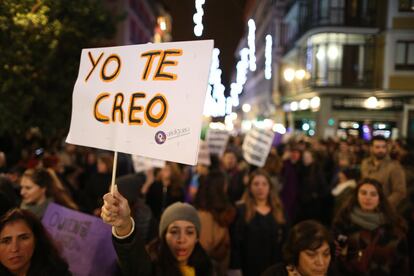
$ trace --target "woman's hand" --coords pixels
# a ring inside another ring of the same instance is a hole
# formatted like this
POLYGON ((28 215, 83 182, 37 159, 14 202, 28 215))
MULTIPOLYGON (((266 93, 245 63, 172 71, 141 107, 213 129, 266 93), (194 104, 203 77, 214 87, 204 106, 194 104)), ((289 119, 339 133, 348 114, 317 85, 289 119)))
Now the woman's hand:
POLYGON ((130 208, 128 202, 118 191, 117 187, 115 185, 114 194, 108 193, 103 196, 104 204, 101 209, 101 216, 104 222, 111 225, 115 227, 116 234, 120 236, 125 236, 131 231, 132 227, 132 223, 130 217, 130 212, 131 214, 130 208))

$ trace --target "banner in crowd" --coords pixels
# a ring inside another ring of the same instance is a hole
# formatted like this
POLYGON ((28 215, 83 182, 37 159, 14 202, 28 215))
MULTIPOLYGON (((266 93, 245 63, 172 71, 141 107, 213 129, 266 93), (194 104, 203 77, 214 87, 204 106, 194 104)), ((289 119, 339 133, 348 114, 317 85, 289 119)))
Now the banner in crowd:
POLYGON ((78 78, 74 86, 71 124, 67 139, 67 143, 139 155, 157 159, 166 160, 193 165, 197 162, 203 109, 206 93, 213 46, 213 40, 136 45, 115 47, 82 49, 78 78))
POLYGON ((163 160, 155 159, 141 156, 137 155, 132 155, 132 160, 134 169, 136 173, 143 172, 150 169, 155 168, 161 168, 165 167, 166 162, 163 160))
POLYGON ((201 140, 200 143, 200 147, 198 155, 198 160, 197 164, 206 165, 204 166, 209 166, 211 165, 210 154, 208 145, 206 141, 201 140))
POLYGON ((60 248, 62 256, 67 260, 70 270, 74 276, 88 276, 92 275, 109 276, 114 275, 116 268, 116 254, 112 244, 111 226, 103 223, 100 218, 69 209, 53 203, 50 203, 42 220, 43 224, 60 248))
POLYGON ((242 146, 243 154, 244 159, 250 164, 259 167, 263 167, 266 161, 268 154, 269 154, 274 137, 274 133, 272 130, 268 130, 253 128, 248 133, 245 138, 242 146))
POLYGON ((222 156, 226 148, 229 138, 229 132, 225 130, 213 129, 209 128, 206 135, 206 139, 208 146, 210 154, 214 154, 220 156, 218 157, 222 156))

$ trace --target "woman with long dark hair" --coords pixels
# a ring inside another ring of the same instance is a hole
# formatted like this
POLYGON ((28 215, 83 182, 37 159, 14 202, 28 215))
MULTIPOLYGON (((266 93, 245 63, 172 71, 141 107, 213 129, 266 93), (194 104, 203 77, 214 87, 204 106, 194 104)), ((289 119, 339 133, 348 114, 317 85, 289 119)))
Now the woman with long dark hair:
POLYGON ((286 233, 286 222, 281 202, 279 198, 273 190, 270 178, 266 171, 259 169, 251 174, 247 188, 242 198, 242 203, 237 206, 237 217, 231 228, 231 260, 230 269, 241 269, 243 276, 256 276, 261 274, 266 268, 275 263, 281 261, 282 257, 281 249, 286 233))
POLYGON ((148 191, 144 190, 146 201, 156 219, 159 220, 164 209, 170 205, 176 202, 180 201, 184 201, 185 197, 184 189, 183 180, 182 174, 179 167, 177 163, 167 162, 164 168, 160 170, 158 177, 151 185, 148 189, 148 191))
POLYGON ((11 275, 40 276, 58 275, 65 276, 72 275, 68 269, 68 265, 65 260, 61 257, 51 238, 39 220, 29 211, 18 209, 13 209, 0 218, 0 275, 5 276, 11 275))
POLYGON ((338 213, 334 220, 333 227, 336 239, 337 251, 337 269, 339 275, 408 275, 408 250, 406 240, 406 229, 405 222, 395 211, 391 206, 383 191, 382 184, 373 179, 362 179, 349 200, 338 213))
POLYGON ((229 199, 226 192, 227 186, 227 178, 224 172, 217 170, 211 172, 202 180, 195 198, 194 206, 197 208, 201 223, 200 243, 212 259, 215 268, 216 276, 227 275, 230 253, 230 242, 229 227, 234 219, 236 211, 229 199))
POLYGON ((161 217, 159 229, 159 236, 145 248, 144 242, 135 229, 134 222, 130 215, 130 211, 127 200, 116 190, 113 195, 107 193, 104 197, 104 204, 102 208, 101 216, 104 222, 113 226, 114 245, 117 253, 121 269, 124 276, 147 276, 154 275, 183 276, 209 276, 213 275, 213 270, 211 262, 208 256, 199 243, 200 231, 200 221, 196 209, 190 205, 185 203, 177 202, 169 206, 163 213, 161 217))

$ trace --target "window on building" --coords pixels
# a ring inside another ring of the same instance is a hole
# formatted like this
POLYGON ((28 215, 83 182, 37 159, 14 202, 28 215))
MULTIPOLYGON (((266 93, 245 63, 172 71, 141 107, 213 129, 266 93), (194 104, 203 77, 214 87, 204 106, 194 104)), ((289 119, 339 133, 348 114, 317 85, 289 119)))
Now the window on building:
POLYGON ((414 0, 399 0, 399 11, 406 12, 414 12, 414 0))
POLYGON ((414 41, 397 41, 396 50, 396 58, 395 69, 400 70, 414 70, 414 41))
POLYGON ((371 55, 373 55, 373 51, 371 50, 372 44, 370 37, 362 35, 355 35, 339 33, 322 33, 311 36, 308 40, 305 52, 305 68, 310 74, 310 85, 323 86, 338 86, 361 87, 367 87, 372 85, 372 69, 373 67, 371 55))

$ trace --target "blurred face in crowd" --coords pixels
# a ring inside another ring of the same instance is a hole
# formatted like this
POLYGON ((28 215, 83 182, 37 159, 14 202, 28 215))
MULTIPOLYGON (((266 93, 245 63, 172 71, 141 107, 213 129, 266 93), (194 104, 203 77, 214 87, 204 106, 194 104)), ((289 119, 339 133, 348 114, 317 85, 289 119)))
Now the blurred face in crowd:
POLYGON ((297 268, 301 276, 321 276, 326 275, 328 270, 331 258, 330 249, 328 243, 324 242, 320 247, 314 250, 309 249, 301 251, 299 254, 298 266, 297 268))
POLYGON ((361 185, 358 191, 358 202, 362 210, 368 212, 373 212, 378 207, 379 203, 379 195, 377 190, 375 186, 368 183, 366 184, 361 185))
POLYGON ((109 171, 109 167, 108 169, 107 165, 102 159, 98 158, 97 161, 97 171, 100 173, 106 173, 109 171))
POLYGON ((346 176, 343 172, 339 172, 338 175, 338 179, 340 184, 341 183, 346 182, 348 180, 346 176))
POLYGON ((35 247, 35 242, 34 235, 32 231, 25 222, 21 220, 17 220, 9 223, 4 227, 0 234, 0 260, 1 264, 5 267, 14 275, 26 275, 30 265, 31 260, 35 247))
POLYGON ((308 166, 312 164, 314 160, 313 157, 312 153, 309 151, 307 150, 303 152, 303 156, 302 159, 305 166, 308 166))
POLYGON ((267 200, 270 192, 270 184, 265 176, 261 175, 256 175, 252 180, 251 184, 250 185, 250 191, 256 201, 263 201, 267 200))
POLYGON ((200 164, 197 164, 196 169, 196 173, 198 173, 200 175, 207 175, 209 170, 208 171, 208 166, 200 164))
POLYGON ((222 159, 222 163, 225 170, 230 170, 236 167, 237 163, 237 158, 235 154, 231 152, 227 152, 223 155, 222 159))
POLYGON ((42 187, 33 182, 29 177, 27 177, 23 176, 21 180, 21 188, 20 193, 22 197, 22 202, 26 204, 40 204, 44 202, 46 198, 46 187, 42 187))
POLYGON ((295 150, 291 150, 290 153, 290 160, 294 163, 298 162, 299 161, 301 157, 301 152, 297 149, 293 149, 295 150))
POLYGON ((197 232, 195 227, 193 223, 183 220, 178 220, 173 222, 168 226, 165 238, 168 246, 171 252, 176 259, 180 264, 186 264, 193 251, 198 240, 197 237, 197 232))
POLYGON ((163 167, 160 172, 160 176, 162 181, 169 181, 171 178, 172 173, 171 168, 169 165, 167 165, 163 167))
POLYGON ((377 141, 373 141, 371 148, 372 153, 377 160, 381 160, 385 158, 387 155, 387 145, 386 141, 376 140, 377 141))

